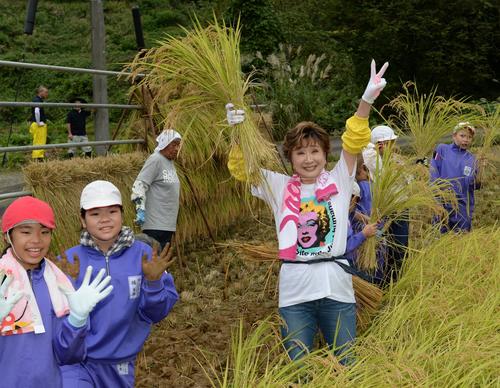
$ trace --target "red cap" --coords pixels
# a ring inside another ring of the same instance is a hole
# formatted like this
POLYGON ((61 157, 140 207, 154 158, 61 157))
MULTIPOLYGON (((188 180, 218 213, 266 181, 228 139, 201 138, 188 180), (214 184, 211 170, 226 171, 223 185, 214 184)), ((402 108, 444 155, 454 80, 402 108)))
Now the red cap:
POLYGON ((25 196, 17 199, 10 204, 5 211, 2 220, 2 231, 5 233, 20 223, 30 222, 28 221, 36 222, 50 229, 55 229, 55 219, 53 211, 49 204, 36 198, 29 196, 25 196))

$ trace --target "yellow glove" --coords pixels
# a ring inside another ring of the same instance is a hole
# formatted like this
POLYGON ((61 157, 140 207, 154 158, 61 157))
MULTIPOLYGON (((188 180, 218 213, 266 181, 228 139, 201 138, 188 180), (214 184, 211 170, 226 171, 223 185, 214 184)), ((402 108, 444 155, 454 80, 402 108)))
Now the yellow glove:
POLYGON ((227 165, 229 171, 233 177, 237 180, 245 183, 248 179, 245 162, 242 151, 238 145, 234 145, 231 149, 229 153, 229 157, 227 165))
POLYGON ((355 115, 347 119, 346 126, 346 130, 342 136, 343 145, 343 149, 347 152, 351 154, 359 154, 362 150, 369 143, 371 134, 368 124, 368 118, 361 118, 355 115))

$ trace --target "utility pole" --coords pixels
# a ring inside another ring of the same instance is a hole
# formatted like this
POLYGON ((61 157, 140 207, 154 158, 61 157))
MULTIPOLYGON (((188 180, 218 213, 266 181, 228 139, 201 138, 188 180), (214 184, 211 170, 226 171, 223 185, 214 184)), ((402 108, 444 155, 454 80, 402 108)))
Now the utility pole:
MULTIPOLYGON (((91 27, 92 49, 92 65, 93 69, 106 70, 105 44, 105 29, 104 25, 103 0, 91 0, 91 27)), ((107 108, 98 108, 94 117, 95 141, 110 140, 109 123, 109 113, 107 108)), ((104 104, 108 104, 107 83, 107 75, 93 75, 93 97, 94 103, 104 104)), ((105 155, 107 151, 107 146, 97 146, 96 151, 97 155, 105 155)))

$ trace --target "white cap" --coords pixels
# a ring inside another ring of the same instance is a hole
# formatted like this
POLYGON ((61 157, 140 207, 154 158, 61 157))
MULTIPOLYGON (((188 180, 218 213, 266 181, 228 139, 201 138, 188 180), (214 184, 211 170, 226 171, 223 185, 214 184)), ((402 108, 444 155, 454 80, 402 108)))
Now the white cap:
POLYGON ((454 134, 463 129, 468 129, 474 136, 475 132, 475 128, 469 123, 471 122, 460 122, 454 127, 453 131, 453 135, 454 134))
POLYGON ((354 181, 353 184, 352 191, 352 195, 359 197, 361 196, 360 189, 360 187, 357 182, 354 181))
POLYGON ((177 139, 181 140, 181 135, 176 131, 173 129, 165 129, 156 139, 156 140, 158 144, 156 148, 155 147, 155 151, 160 151, 167 147, 173 140, 177 139))
POLYGON ((82 191, 80 201, 80 208, 85 210, 116 205, 122 205, 122 200, 120 191, 115 185, 108 181, 101 180, 97 180, 88 184, 82 191))
POLYGON ((389 127, 384 125, 379 125, 381 126, 376 126, 371 132, 371 143, 375 144, 378 142, 394 140, 398 138, 399 137, 395 135, 393 130, 389 127))

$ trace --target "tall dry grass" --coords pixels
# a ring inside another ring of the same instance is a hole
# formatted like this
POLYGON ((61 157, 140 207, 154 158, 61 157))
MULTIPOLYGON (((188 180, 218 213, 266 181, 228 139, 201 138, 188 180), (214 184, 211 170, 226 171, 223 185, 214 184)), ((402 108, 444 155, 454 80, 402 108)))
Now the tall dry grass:
POLYGON ((476 104, 467 103, 465 99, 446 98, 437 94, 437 87, 427 93, 421 93, 418 89, 416 83, 408 81, 403 86, 404 92, 387 104, 382 110, 389 109, 394 112, 387 119, 388 124, 399 133, 406 133, 410 135, 412 153, 418 158, 430 157, 435 147, 444 136, 451 135, 453 129, 457 123, 463 121, 476 122, 480 121, 480 109, 476 104))

